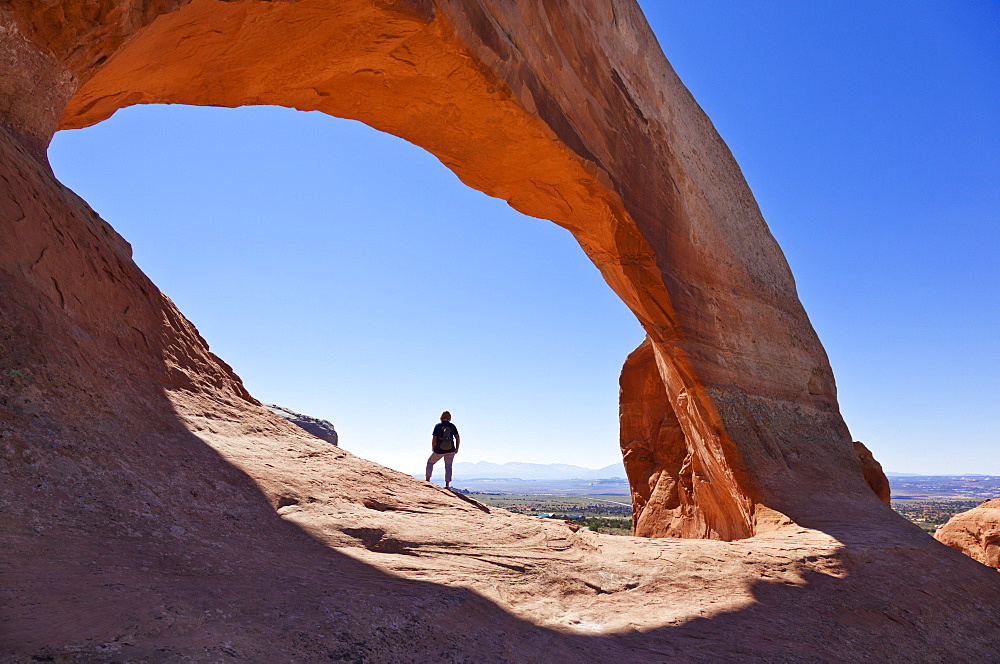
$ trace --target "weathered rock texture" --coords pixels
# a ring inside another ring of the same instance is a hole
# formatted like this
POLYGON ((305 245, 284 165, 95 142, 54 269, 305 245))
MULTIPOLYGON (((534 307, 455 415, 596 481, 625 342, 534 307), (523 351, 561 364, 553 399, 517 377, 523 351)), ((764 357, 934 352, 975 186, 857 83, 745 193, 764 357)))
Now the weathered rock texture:
POLYGON ((273 413, 294 424, 314 436, 334 445, 338 445, 339 437, 334 426, 331 422, 292 411, 280 405, 264 403, 263 405, 273 413))
POLYGON ((300 0, 293 2, 193 0, 10 0, 0 5, 0 460, 0 562, 3 566, 0 653, 12 661, 70 658, 92 661, 214 661, 227 656, 253 661, 634 661, 681 660, 984 661, 1000 649, 999 576, 919 532, 882 504, 870 488, 837 408, 832 372, 796 295, 791 275, 727 149, 668 65, 632 0, 300 0), (599 536, 482 507, 319 442, 263 407, 131 260, 129 246, 83 202, 54 179, 43 154, 53 130, 97 123, 125 105, 155 102, 222 105, 277 104, 360 120, 432 151, 467 184, 569 229, 648 332, 648 339, 628 360, 622 377, 623 450, 635 495, 638 533, 714 539, 648 540, 599 536))
POLYGON ((953 517, 936 531, 935 538, 947 545, 986 565, 1000 570, 1000 499, 984 501, 981 505, 953 517))
POLYGON ((884 504, 891 507, 891 487, 881 465, 874 457, 870 450, 860 441, 854 441, 853 446, 862 469, 863 476, 867 484, 884 504))

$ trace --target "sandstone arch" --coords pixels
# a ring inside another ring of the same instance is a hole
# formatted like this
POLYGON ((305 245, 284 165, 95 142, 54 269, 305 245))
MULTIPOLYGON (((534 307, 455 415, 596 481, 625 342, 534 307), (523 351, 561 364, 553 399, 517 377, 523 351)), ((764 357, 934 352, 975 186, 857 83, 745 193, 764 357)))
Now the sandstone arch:
MULTIPOLYGON (((799 302, 790 272, 726 146, 670 69, 634 2, 578 2, 571 13, 555 3, 297 0, 98 2, 88 13, 72 2, 50 7, 16 0, 6 16, 18 66, 6 71, 5 123, 38 155, 54 130, 94 124, 125 105, 160 102, 211 105, 275 104, 355 119, 411 141, 435 154, 468 185, 506 200, 522 213, 549 219, 569 230, 647 331, 648 339, 627 361, 622 380, 623 445, 636 507, 636 534, 739 539, 793 520, 815 524, 835 501, 839 511, 877 512, 837 407, 833 378, 826 356, 799 302)), ((56 275, 37 283, 66 305, 68 297, 85 305, 88 295, 69 292, 56 275)), ((207 367, 216 389, 239 395, 243 386, 226 370, 207 367)), ((184 356, 205 356, 198 340, 167 343, 184 356)), ((196 361, 185 380, 203 383, 196 361)), ((157 325, 146 325, 139 334, 158 335, 157 325)))
POLYGON ((0 649, 15 660, 168 661, 242 657, 248 661, 440 661, 459 657, 477 661, 786 660, 989 660, 998 651, 997 573, 929 538, 880 503, 861 476, 883 491, 881 471, 862 447, 855 453, 838 412, 829 365, 795 295, 793 280, 727 150, 669 68, 632 0, 537 2, 533 0, 68 0, 60 3, 11 0, 0 5, 0 474, 0 557, 5 583, 0 613, 0 649), (123 105, 157 101, 211 104, 278 103, 358 118, 436 153, 468 184, 569 228, 649 334, 622 369, 622 436, 642 534, 711 539, 644 539, 603 536, 509 513, 496 513, 312 439, 263 408, 131 260, 129 246, 79 198, 56 182, 43 156, 53 130, 99 121, 123 105))

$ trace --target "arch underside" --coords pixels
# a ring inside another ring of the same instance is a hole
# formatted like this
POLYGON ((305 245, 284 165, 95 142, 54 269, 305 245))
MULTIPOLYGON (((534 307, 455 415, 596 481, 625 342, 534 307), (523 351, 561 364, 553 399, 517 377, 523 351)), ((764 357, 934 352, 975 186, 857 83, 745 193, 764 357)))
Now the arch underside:
MULTIPOLYGON (((467 185, 504 200, 522 213, 550 220, 569 230, 646 330, 647 339, 626 363, 622 379, 622 448, 633 494, 637 535, 740 539, 793 521, 821 520, 833 502, 868 511, 874 498, 865 483, 838 408, 831 369, 796 294, 791 274, 727 148, 669 67, 636 5, 630 1, 574 3, 573 13, 558 10, 556 3, 516 2, 305 0, 290 2, 194 0, 187 2, 133 2, 131 10, 108 15, 98 39, 86 23, 58 22, 32 2, 14 2, 14 16, 28 42, 38 45, 55 99, 44 109, 15 117, 10 126, 29 144, 45 144, 54 129, 89 126, 134 103, 175 103, 223 106, 273 104, 353 119, 401 137, 433 153, 467 185)), ((169 379, 207 395, 245 395, 239 380, 208 354, 196 333, 163 342, 182 370, 169 379)), ((86 286, 37 280, 60 300, 94 300, 86 286)), ((151 337, 168 335, 155 310, 138 332, 151 337)))

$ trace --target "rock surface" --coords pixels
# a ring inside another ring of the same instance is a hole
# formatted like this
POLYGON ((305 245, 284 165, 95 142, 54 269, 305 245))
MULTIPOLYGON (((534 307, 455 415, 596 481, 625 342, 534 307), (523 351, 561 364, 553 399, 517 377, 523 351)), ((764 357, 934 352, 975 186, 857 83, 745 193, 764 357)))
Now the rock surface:
POLYGON ((275 404, 263 403, 271 412, 294 424, 312 435, 333 445, 338 445, 339 436, 331 422, 292 411, 284 407, 275 404))
POLYGON ((887 506, 891 506, 891 487, 881 465, 874 457, 870 450, 860 441, 854 441, 853 446, 859 461, 865 481, 879 499, 887 506))
POLYGON ((1000 577, 895 516, 871 491, 838 410, 831 368, 795 294, 792 278, 728 150, 669 67, 633 1, 580 0, 569 6, 525 0, 241 0, 11 0, 0 5, 0 562, 0 657, 10 661, 413 661, 988 661, 1000 648, 1000 577), (220 105, 277 104, 361 120, 431 150, 467 184, 568 229, 647 329, 648 339, 627 361, 622 380, 623 448, 642 534, 711 538, 659 540, 603 536, 482 506, 330 447, 265 408, 132 261, 129 244, 52 175, 43 153, 53 130, 97 123, 122 106, 153 101, 220 105))
MULTIPOLYGON (((160 102, 220 105, 275 104, 355 119, 404 138, 434 153, 468 185, 508 201, 516 209, 566 227, 645 328, 665 395, 664 407, 650 417, 673 417, 692 462, 683 522, 656 526, 665 533, 733 539, 767 531, 789 521, 816 523, 829 517, 831 494, 846 511, 864 510, 871 497, 836 402, 834 381, 827 358, 797 297, 792 276, 726 146, 670 68, 634 1, 584 0, 569 12, 532 1, 460 0, 301 0, 297 2, 190 0, 103 0, 97 3, 13 1, 5 16, 36 76, 66 82, 43 110, 32 96, 15 99, 7 122, 31 149, 57 128, 82 127, 102 120, 124 105, 160 102)), ((663 479, 685 466, 671 463, 655 471, 663 479)))
POLYGON ((935 538, 950 547, 957 550, 986 565, 1000 570, 1000 499, 992 499, 984 502, 971 510, 955 515, 935 532, 935 538))

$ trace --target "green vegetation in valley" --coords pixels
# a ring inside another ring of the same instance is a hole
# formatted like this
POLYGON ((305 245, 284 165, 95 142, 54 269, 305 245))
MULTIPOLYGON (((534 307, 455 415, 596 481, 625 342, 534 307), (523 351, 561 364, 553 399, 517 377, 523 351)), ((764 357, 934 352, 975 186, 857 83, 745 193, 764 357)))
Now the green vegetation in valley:
POLYGON ((906 499, 892 499, 892 506, 894 510, 932 535, 937 528, 947 522, 954 515, 971 509, 979 505, 982 500, 962 500, 950 499, 928 500, 906 499))
MULTIPOLYGON (((631 507, 628 497, 615 495, 515 494, 484 492, 467 492, 477 500, 485 504, 503 508, 513 512, 535 516, 568 520, 597 532, 619 535, 631 535, 631 507)), ((892 506, 895 511, 931 534, 953 516, 977 506, 983 501, 957 498, 929 499, 892 499, 892 506)))
POLYGON ((607 534, 628 536, 632 536, 632 522, 631 518, 586 517, 578 521, 593 531, 607 534))
POLYGON ((469 492, 475 499, 488 505, 499 507, 517 513, 568 520, 597 532, 618 535, 631 535, 631 506, 626 496, 551 495, 510 494, 469 492))

